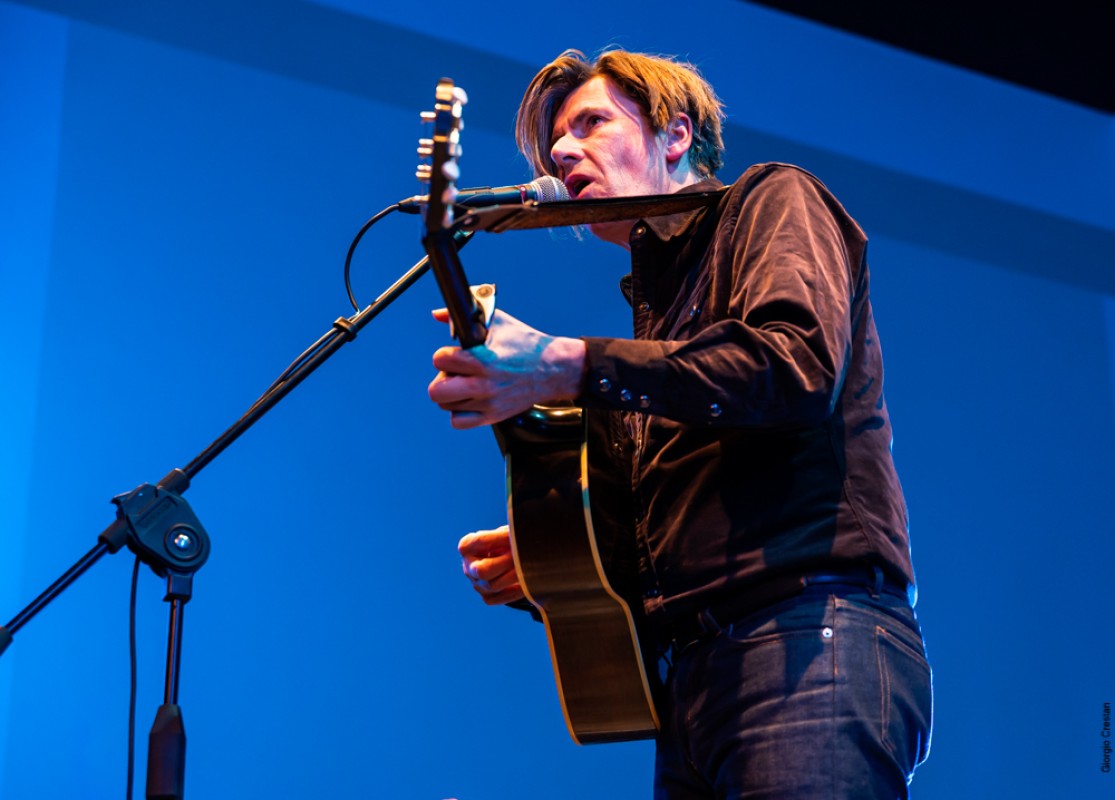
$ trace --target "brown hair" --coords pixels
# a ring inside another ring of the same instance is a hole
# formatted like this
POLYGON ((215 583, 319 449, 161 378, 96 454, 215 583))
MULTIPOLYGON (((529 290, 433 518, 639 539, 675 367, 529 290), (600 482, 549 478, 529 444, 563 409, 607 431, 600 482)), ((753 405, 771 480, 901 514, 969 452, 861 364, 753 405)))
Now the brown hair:
POLYGON ((722 165, 723 142, 721 135, 722 103, 692 64, 668 58, 615 49, 603 52, 592 64, 579 50, 567 50, 537 73, 527 89, 519 108, 516 123, 516 142, 537 176, 555 172, 551 154, 554 115, 570 94, 593 77, 602 76, 608 78, 638 105, 652 130, 661 133, 678 113, 687 113, 693 124, 693 140, 689 152, 690 163, 699 174, 712 177, 722 165))

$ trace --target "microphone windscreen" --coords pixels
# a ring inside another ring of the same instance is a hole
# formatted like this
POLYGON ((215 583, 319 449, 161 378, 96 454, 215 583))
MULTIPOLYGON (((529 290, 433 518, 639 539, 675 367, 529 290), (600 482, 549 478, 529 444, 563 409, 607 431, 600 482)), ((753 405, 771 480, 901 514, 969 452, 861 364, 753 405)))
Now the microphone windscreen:
POLYGON ((569 199, 568 191, 563 182, 552 176, 544 175, 532 181, 531 185, 535 187, 535 191, 538 202, 543 203, 565 200, 569 199))

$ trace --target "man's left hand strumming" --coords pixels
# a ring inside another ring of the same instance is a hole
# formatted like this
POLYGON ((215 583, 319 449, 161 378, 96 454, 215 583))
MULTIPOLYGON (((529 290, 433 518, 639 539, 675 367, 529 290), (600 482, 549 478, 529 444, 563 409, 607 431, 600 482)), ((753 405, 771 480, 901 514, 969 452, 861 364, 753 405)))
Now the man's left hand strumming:
MULTIPOLYGON (((556 404, 573 400, 579 395, 583 381, 585 346, 583 340, 564 337, 553 337, 536 330, 498 309, 492 319, 485 344, 468 350, 453 346, 441 347, 433 355, 433 366, 440 371, 429 386, 429 396, 440 408, 451 412, 452 427, 464 429, 487 425, 521 414, 537 404, 556 404)), ((448 323, 448 313, 444 308, 434 311, 434 318, 448 323)))

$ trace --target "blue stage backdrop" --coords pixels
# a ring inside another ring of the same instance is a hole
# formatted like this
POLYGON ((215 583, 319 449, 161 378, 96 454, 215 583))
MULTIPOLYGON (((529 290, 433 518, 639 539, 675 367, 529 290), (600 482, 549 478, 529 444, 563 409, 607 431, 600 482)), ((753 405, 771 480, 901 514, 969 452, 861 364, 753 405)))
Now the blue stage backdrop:
MULTIPOLYGON (((0 330, 4 351, 0 616, 6 621, 89 548, 113 516, 110 498, 186 464, 235 419, 302 349, 348 312, 340 268, 351 236, 372 212, 420 190, 413 178, 419 112, 430 105, 437 78, 449 75, 468 90, 462 185, 513 183, 528 176, 511 138, 514 108, 534 69, 568 46, 591 51, 608 44, 690 57, 716 85, 728 105, 729 181, 754 161, 795 161, 824 179, 869 233, 877 319, 885 347, 896 454, 911 511, 912 537, 937 696, 933 753, 912 787, 916 798, 1097 798, 1115 795, 1115 776, 1103 773, 1103 704, 1115 701, 1110 503, 1115 455, 1115 126, 1111 117, 733 0, 713 0, 694 9, 654 0, 629 0, 571 12, 546 5, 200 0, 138 4, 121 0, 0 0, 0 330)), ((424 279, 195 480, 187 496, 214 540, 186 611, 181 700, 189 737, 187 791, 195 798, 375 797, 473 800, 648 797, 652 745, 575 746, 564 730, 542 629, 517 612, 483 607, 460 576, 458 536, 505 520, 501 461, 488 431, 456 432, 426 397, 432 351, 449 340, 428 312, 440 303, 432 277, 424 279)), ((127 613, 132 557, 126 552, 104 559, 21 632, 0 661, 0 797, 43 800, 123 796, 128 692, 127 613)), ((471 279, 498 283, 502 307, 545 330, 565 334, 626 335, 631 319, 616 286, 627 261, 619 250, 560 231, 479 236, 462 255, 471 279)), ((162 694, 167 614, 163 582, 144 569, 139 582, 138 774, 141 797, 147 732, 162 694)), ((365 304, 422 256, 415 217, 384 220, 358 250, 353 280, 365 304)))

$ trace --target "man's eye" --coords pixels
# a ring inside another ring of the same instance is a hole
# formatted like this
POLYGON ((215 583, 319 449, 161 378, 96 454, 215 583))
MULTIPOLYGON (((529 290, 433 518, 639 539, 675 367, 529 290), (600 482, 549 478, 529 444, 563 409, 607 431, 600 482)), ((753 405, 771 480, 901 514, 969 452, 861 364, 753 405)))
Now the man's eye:
POLYGON ((592 128, 596 127, 599 124, 603 123, 605 120, 602 116, 596 115, 592 115, 587 120, 587 127, 592 128))

